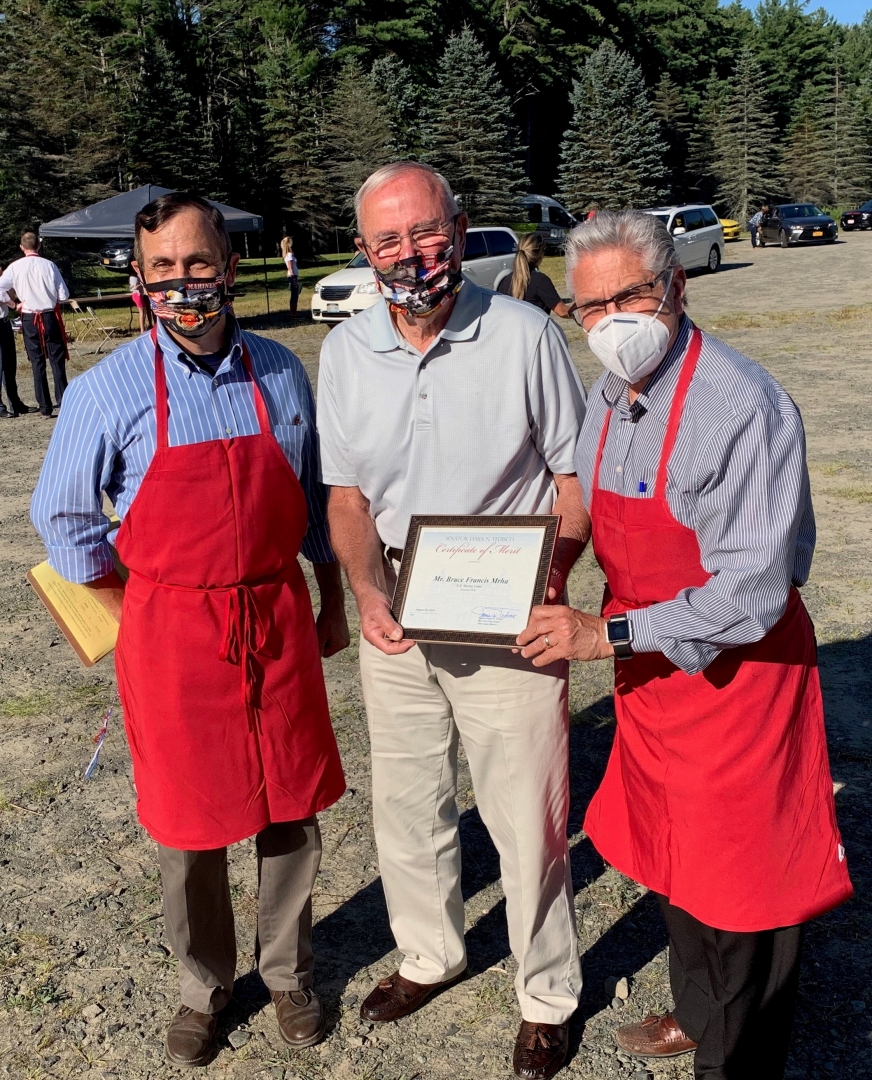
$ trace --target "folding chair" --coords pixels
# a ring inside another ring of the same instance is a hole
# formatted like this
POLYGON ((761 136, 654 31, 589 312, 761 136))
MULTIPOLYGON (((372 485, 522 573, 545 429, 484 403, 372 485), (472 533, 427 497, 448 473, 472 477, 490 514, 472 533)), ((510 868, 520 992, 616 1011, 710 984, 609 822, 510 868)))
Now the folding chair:
POLYGON ((99 340, 96 351, 98 355, 102 350, 104 344, 109 341, 116 335, 122 335, 123 331, 118 327, 105 324, 101 321, 92 307, 86 305, 86 311, 93 321, 93 328, 99 340))
POLYGON ((73 316, 67 329, 73 332, 68 335, 69 341, 78 355, 82 355, 85 351, 81 346, 94 338, 94 319, 84 311, 76 300, 70 300, 69 305, 73 316))

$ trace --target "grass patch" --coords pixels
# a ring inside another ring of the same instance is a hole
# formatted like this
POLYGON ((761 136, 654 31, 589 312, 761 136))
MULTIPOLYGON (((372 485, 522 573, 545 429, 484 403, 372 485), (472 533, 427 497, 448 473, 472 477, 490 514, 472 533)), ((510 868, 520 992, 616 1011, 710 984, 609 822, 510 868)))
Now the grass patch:
POLYGON ((838 498, 855 501, 861 504, 867 504, 872 503, 872 489, 864 488, 845 487, 827 491, 825 494, 838 498))
POLYGON ((91 684, 67 689, 56 694, 51 694, 44 692, 8 697, 0 700, 0 718, 17 719, 26 719, 39 716, 50 717, 62 709, 87 710, 108 708, 112 697, 112 689, 107 686, 91 684))
POLYGON ((47 693, 41 692, 34 694, 12 697, 0 700, 0 717, 15 719, 49 715, 51 709, 59 704, 57 697, 47 693))

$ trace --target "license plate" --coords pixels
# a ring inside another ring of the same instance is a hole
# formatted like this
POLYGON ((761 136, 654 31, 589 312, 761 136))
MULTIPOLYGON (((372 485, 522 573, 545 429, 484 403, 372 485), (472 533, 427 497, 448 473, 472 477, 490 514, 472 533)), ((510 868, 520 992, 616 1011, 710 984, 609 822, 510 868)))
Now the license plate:
POLYGON ((334 304, 328 303, 326 309, 328 313, 338 312, 339 308, 338 304, 332 303, 334 304))
POLYGON ((818 231, 813 231, 813 236, 816 237, 822 237, 824 233, 820 230, 816 230, 818 231))

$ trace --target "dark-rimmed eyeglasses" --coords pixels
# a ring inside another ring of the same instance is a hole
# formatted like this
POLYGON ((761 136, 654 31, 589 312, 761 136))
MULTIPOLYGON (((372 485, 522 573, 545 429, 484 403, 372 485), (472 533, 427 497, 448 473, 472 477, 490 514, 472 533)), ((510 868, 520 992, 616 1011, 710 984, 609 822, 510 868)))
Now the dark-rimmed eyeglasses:
MULTIPOLYGON (((667 268, 651 281, 635 285, 608 298, 583 304, 573 304, 569 311, 576 323, 584 329, 592 323, 597 322, 608 313, 609 306, 614 306, 618 311, 632 310, 654 298, 654 291, 660 282, 672 274, 672 268, 667 268)), ((657 296, 658 300, 664 299, 657 296)))

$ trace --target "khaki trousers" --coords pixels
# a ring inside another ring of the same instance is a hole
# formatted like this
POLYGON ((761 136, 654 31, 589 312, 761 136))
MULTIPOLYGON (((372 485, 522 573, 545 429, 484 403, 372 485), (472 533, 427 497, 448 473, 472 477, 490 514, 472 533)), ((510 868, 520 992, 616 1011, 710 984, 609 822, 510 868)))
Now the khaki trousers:
MULTIPOLYGON (((186 852, 158 845, 163 890, 166 930, 171 949, 179 961, 181 1004, 202 1013, 218 1013, 231 999, 236 972, 236 938, 227 869, 227 848, 186 852)), ((311 895, 321 858, 321 837, 316 817, 271 825, 257 835, 258 887, 258 915, 255 953, 261 977, 270 990, 292 990, 311 986, 314 961, 311 943, 312 919, 311 895)))
POLYGON ((387 656, 362 639, 360 646, 362 684, 371 738, 375 835, 392 931, 404 958, 399 972, 414 982, 429 984, 452 978, 466 967, 458 814, 456 802, 458 740, 462 739, 472 776, 479 812, 499 853, 511 948, 519 966, 515 985, 524 1020, 563 1024, 577 1008, 581 977, 566 830, 568 815, 568 665, 561 662, 541 671, 508 651, 467 646, 419 645, 403 655, 387 656))

